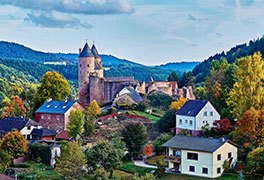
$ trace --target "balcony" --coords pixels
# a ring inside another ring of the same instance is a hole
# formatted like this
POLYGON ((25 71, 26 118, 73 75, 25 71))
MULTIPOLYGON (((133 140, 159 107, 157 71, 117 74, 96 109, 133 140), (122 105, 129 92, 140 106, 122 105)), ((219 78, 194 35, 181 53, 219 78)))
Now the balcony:
POLYGON ((181 162, 181 157, 175 156, 165 156, 164 161, 167 161, 179 163, 181 162))

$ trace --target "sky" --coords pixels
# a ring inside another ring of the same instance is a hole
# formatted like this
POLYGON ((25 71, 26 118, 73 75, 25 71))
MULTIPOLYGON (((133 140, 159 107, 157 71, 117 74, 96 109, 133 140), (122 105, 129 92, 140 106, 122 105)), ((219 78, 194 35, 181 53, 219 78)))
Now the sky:
POLYGON ((245 43, 251 40, 259 38, 264 35, 264 21, 263 16, 264 0, 0 0, 0 40, 19 43, 36 50, 47 52, 78 53, 78 49, 84 46, 86 40, 91 45, 95 43, 100 54, 110 54, 122 58, 131 60, 142 64, 151 65, 163 64, 168 62, 189 61, 201 61, 218 52, 226 51, 235 45, 245 43))

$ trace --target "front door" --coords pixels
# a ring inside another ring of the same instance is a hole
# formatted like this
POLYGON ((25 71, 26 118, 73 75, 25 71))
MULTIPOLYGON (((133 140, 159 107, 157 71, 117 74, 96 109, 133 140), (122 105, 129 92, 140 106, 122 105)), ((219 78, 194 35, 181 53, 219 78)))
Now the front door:
POLYGON ((175 170, 179 170, 179 163, 172 163, 175 165, 173 166, 175 170))

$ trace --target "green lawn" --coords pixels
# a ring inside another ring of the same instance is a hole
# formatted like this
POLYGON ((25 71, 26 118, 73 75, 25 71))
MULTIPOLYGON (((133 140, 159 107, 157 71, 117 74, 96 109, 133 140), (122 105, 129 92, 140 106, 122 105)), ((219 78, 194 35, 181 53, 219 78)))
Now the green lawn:
MULTIPOLYGON (((159 178, 161 180, 176 180, 174 179, 181 180, 200 180, 207 179, 209 178, 205 178, 192 176, 180 174, 174 174, 176 175, 171 174, 167 174, 163 177, 159 178)), ((216 178, 216 180, 236 180, 238 179, 236 174, 227 174, 225 175, 220 176, 222 177, 216 178)))
POLYGON ((24 168, 23 165, 20 165, 20 169, 19 166, 13 168, 19 169, 17 176, 21 179, 55 179, 59 178, 57 172, 41 163, 36 163, 32 161, 28 161, 24 163, 24 168))
POLYGON ((126 171, 132 173, 136 173, 140 175, 145 175, 146 173, 150 173, 152 171, 156 169, 151 168, 147 168, 134 165, 134 163, 132 162, 124 162, 123 165, 121 165, 118 169, 126 171))
POLYGON ((155 156, 147 159, 146 162, 147 164, 152 165, 157 165, 157 162, 159 162, 161 166, 166 166, 167 167, 168 166, 168 162, 164 161, 165 155, 158 155, 160 156, 155 156))
POLYGON ((136 110, 132 111, 127 111, 129 114, 143 116, 154 121, 156 121, 160 120, 160 118, 156 116, 154 116, 150 114, 144 112, 138 111, 134 111, 136 110))

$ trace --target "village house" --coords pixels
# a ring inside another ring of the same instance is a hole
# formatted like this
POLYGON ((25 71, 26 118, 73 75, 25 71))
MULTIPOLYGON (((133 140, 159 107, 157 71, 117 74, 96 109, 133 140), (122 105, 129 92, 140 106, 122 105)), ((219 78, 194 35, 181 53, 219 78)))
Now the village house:
POLYGON ((62 131, 66 129, 66 126, 69 120, 70 113, 75 110, 79 109, 83 111, 84 109, 79 103, 71 100, 67 100, 59 101, 53 100, 49 100, 46 102, 39 108, 35 111, 35 119, 42 127, 46 128, 51 129, 57 132, 57 133, 62 131))
POLYGON ((220 120, 220 115, 212 105, 209 101, 203 100, 188 100, 179 110, 176 114, 176 134, 178 134, 183 130, 187 130, 189 134, 193 136, 197 136, 201 135, 203 126, 208 126, 208 128, 214 127, 213 126, 213 122, 216 120, 220 120))
POLYGON ((42 127, 40 124, 32 120, 24 118, 16 117, 6 117, 0 119, 0 137, 1 139, 4 135, 13 130, 18 130, 23 135, 24 135, 27 140, 33 139, 32 138, 31 132, 35 129, 41 129, 42 127))
POLYGON ((168 141, 161 146, 166 148, 166 152, 165 161, 168 161, 168 166, 166 169, 166 173, 179 173, 210 178, 215 178, 220 177, 224 170, 223 165, 226 160, 229 163, 230 167, 234 167, 237 161, 238 150, 235 144, 228 140, 222 139, 224 138, 218 139, 198 137, 192 137, 188 136, 176 135, 168 141))

